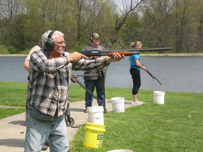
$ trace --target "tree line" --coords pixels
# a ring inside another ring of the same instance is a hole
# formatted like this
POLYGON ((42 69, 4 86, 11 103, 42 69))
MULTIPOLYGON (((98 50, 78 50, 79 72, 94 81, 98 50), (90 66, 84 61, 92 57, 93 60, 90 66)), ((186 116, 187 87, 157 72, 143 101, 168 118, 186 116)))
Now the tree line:
POLYGON ((191 52, 203 52, 203 0, 0 0, 0 46, 11 47, 15 48, 18 53, 27 50, 36 45, 41 38, 41 35, 48 30, 58 30, 64 33, 66 42, 66 51, 81 51, 84 46, 90 43, 89 39, 92 32, 95 32, 99 34, 101 38, 101 44, 107 49, 129 49, 130 43, 132 41, 140 41, 143 43, 143 47, 165 47, 172 46, 174 53, 191 52))

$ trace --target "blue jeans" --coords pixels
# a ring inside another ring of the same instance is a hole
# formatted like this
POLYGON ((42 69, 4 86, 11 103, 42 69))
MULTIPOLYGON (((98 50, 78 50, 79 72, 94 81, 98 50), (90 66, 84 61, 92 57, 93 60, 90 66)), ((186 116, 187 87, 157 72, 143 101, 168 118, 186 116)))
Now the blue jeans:
MULTIPOLYGON (((97 102, 99 106, 105 106, 105 95, 102 89, 102 81, 99 77, 97 80, 85 80, 85 85, 88 90, 92 93, 93 93, 96 86, 97 98, 99 99, 103 102, 102 103, 98 101, 97 102)), ((85 96, 85 106, 87 107, 91 107, 92 105, 93 96, 86 91, 85 96)), ((105 83, 105 80, 104 81, 105 83)))
POLYGON ((29 115, 29 112, 28 114, 27 125, 25 141, 24 150, 24 152, 41 152, 41 150, 43 146, 47 139, 49 139, 50 152, 67 152, 68 150, 68 139, 66 125, 65 118, 61 120, 53 122, 49 121, 45 121, 38 119, 35 118, 29 115))

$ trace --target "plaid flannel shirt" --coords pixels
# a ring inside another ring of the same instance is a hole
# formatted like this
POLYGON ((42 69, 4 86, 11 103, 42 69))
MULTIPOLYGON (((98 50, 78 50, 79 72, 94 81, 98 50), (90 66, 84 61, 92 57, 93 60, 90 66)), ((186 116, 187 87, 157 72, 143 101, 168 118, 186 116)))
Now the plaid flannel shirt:
POLYGON ((98 58, 94 60, 90 60, 82 59, 77 62, 73 64, 69 62, 68 55, 71 55, 67 52, 63 55, 65 56, 57 58, 49 59, 50 57, 48 53, 42 49, 38 51, 33 52, 30 59, 30 68, 29 77, 30 79, 28 85, 28 91, 27 102, 28 106, 33 106, 43 114, 47 114, 53 117, 57 111, 57 116, 62 116, 67 109, 69 90, 71 73, 72 69, 75 70, 85 70, 98 69, 108 65, 105 58, 98 58))

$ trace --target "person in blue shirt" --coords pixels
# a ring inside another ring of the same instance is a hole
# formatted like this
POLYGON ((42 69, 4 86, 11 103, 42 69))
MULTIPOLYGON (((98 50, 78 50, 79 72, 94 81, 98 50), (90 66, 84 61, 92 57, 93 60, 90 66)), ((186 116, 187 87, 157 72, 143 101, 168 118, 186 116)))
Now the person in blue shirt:
MULTIPOLYGON (((130 72, 131 76, 132 74, 133 83, 133 87, 132 91, 133 99, 131 103, 132 104, 142 104, 142 103, 138 101, 137 96, 139 89, 141 85, 141 81, 140 70, 141 68, 146 71, 147 71, 146 67, 142 66, 140 61, 140 57, 139 54, 135 54, 130 56, 130 66, 131 64, 130 72)), ((130 47, 133 48, 140 48, 142 47, 142 43, 139 41, 135 41, 137 42, 131 42, 131 43, 130 47)), ((136 52, 138 51, 133 51, 136 52)))

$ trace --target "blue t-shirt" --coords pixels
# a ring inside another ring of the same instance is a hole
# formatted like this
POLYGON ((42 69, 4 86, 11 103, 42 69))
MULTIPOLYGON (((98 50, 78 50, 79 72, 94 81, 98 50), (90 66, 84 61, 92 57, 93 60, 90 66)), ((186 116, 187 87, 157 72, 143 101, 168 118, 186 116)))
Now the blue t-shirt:
MULTIPOLYGON (((140 59, 140 58, 139 54, 133 54, 135 55, 131 55, 130 58, 130 62, 131 68, 137 68, 139 70, 141 69, 136 65, 135 60, 136 59, 138 59, 140 64, 141 64, 140 59)), ((138 51, 134 51, 132 52, 136 52, 138 51)))

